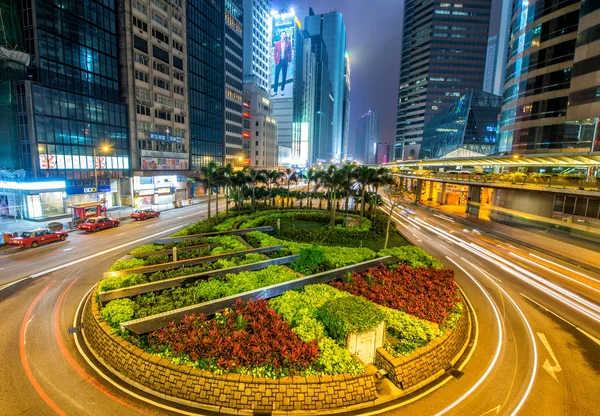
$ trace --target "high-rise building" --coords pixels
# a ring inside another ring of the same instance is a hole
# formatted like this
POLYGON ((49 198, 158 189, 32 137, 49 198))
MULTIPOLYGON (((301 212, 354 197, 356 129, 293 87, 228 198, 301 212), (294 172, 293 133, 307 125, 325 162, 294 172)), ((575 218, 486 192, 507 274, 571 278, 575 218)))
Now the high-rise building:
POLYGON ((488 155, 494 153, 497 139, 497 125, 502 103, 502 97, 478 90, 469 90, 466 94, 440 112, 425 125, 425 131, 420 150, 419 159, 423 159, 451 157, 466 157, 488 155))
POLYGON ((402 51, 395 139, 395 159, 417 159, 425 123, 471 88, 481 89, 483 84, 491 4, 491 0, 474 0, 467 3, 444 3, 407 0, 405 4, 402 51))
POLYGON ((245 161, 242 141, 243 113, 243 60, 242 25, 243 21, 241 0, 225 0, 225 86, 224 90, 225 100, 225 163, 234 166, 242 167, 245 161))
POLYGON ((257 78, 259 87, 268 92, 270 80, 270 65, 269 52, 271 49, 271 0, 243 0, 243 7, 244 12, 243 23, 243 47, 244 51, 243 64, 243 74, 244 78, 252 76, 257 78))
POLYGON ((363 114, 358 120, 353 155, 354 159, 364 164, 375 164, 377 161, 377 146, 380 141, 379 134, 379 115, 370 108, 367 113, 363 114))
POLYGON ((310 138, 309 123, 304 121, 306 116, 304 102, 306 98, 305 88, 312 84, 305 85, 306 68, 311 68, 311 65, 305 65, 305 57, 309 55, 310 49, 307 50, 307 46, 300 22, 297 18, 294 11, 272 12, 272 42, 270 50, 271 82, 270 94, 274 109, 273 114, 278 126, 278 145, 291 149, 291 163, 300 166, 305 166, 309 160, 309 144, 310 138))
POLYGON ((343 109, 342 132, 342 144, 341 155, 342 161, 346 159, 348 154, 349 136, 349 123, 351 105, 350 104, 350 91, 351 87, 350 80, 350 62, 348 54, 346 52, 345 56, 344 79, 343 109))
POLYGON ((590 151, 598 141, 598 119, 600 115, 599 86, 600 51, 590 46, 598 43, 599 2, 591 1, 556 3, 552 8, 541 2, 530 3, 524 0, 514 2, 500 129, 499 150, 518 154, 531 153, 590 151))
POLYGON ((224 119, 225 63, 224 2, 208 0, 187 0, 188 89, 189 99, 190 146, 191 168, 195 170, 213 160, 219 164, 224 164, 224 119))
POLYGON ((497 46, 498 36, 491 36, 488 40, 486 54, 485 73, 483 85, 483 91, 490 93, 492 93, 494 86, 494 82, 496 75, 496 64, 498 56, 497 50, 497 46))
POLYGON ((188 198, 185 172, 189 171, 189 136, 188 95, 186 91, 187 69, 186 11, 185 0, 170 1, 154 0, 151 4, 144 0, 118 2, 117 21, 120 35, 118 41, 121 78, 127 81, 121 90, 121 94, 128 106, 129 131, 133 180, 133 206, 174 202, 174 197, 178 200, 188 198))
POLYGON ((309 15, 305 19, 305 29, 310 36, 321 36, 326 46, 328 57, 328 65, 334 101, 332 124, 332 158, 339 161, 343 158, 343 153, 348 144, 344 142, 344 104, 346 41, 346 30, 343 18, 340 12, 334 11, 323 14, 317 14, 310 8, 309 15))
POLYGON ((273 116, 273 104, 270 99, 268 93, 262 88, 260 79, 252 77, 247 77, 244 86, 244 91, 248 94, 250 107, 248 111, 250 112, 250 135, 249 139, 250 147, 250 165, 256 169, 268 169, 277 168, 278 164, 278 148, 277 123, 273 116))
POLYGON ((7 9, 3 7, 3 25, 11 24, 13 34, 20 39, 14 45, 31 56, 27 78, 9 80, 16 106, 19 159, 19 167, 26 173, 18 187, 27 191, 13 194, 14 209, 10 215, 34 218, 42 218, 64 214, 68 205, 97 199, 109 206, 120 204, 121 179, 128 177, 130 172, 129 142, 127 126, 127 110, 120 97, 119 59, 117 35, 117 9, 114 1, 89 0, 83 8, 80 2, 58 2, 50 0, 9 1, 13 12, 23 17, 20 21, 4 13, 7 9))
POLYGON ((326 46, 320 35, 310 37, 311 41, 311 50, 315 60, 315 82, 314 105, 312 108, 314 115, 312 126, 313 142, 311 157, 311 165, 319 161, 328 162, 333 158, 332 135, 333 106, 334 102, 328 67, 328 59, 326 46))
POLYGON ((502 96, 504 90, 505 74, 507 65, 508 51, 508 45, 510 36, 511 20, 513 0, 502 0, 499 31, 497 35, 496 46, 496 51, 494 75, 491 90, 489 92, 493 94, 502 96))

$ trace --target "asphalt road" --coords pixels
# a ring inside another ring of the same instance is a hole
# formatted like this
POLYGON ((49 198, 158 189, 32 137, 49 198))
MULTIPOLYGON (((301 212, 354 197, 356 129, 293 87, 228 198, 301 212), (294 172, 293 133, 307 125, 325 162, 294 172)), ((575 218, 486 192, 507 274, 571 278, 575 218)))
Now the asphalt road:
MULTIPOLYGON (((518 408, 525 415, 596 415, 600 402, 597 392, 600 381, 600 311, 598 307, 600 277, 576 270, 541 253, 532 253, 555 263, 550 263, 489 236, 478 234, 446 219, 418 211, 415 215, 405 214, 395 216, 405 237, 439 257, 457 272, 457 280, 472 303, 478 318, 477 341, 469 358, 458 367, 464 374, 458 380, 448 376, 446 383, 419 400, 391 410, 377 409, 373 414, 400 415, 426 415, 438 413, 476 415, 510 414, 518 408)), ((163 212, 160 218, 137 223, 126 221, 118 228, 93 234, 72 234, 66 242, 28 250, 0 251, 0 345, 3 359, 0 363, 0 415, 122 415, 191 413, 190 409, 168 410, 163 406, 178 407, 158 400, 162 408, 147 403, 148 396, 136 390, 137 398, 123 392, 114 378, 109 381, 97 374, 93 361, 88 363, 79 353, 71 330, 79 303, 110 265, 134 247, 175 231, 179 228, 205 216, 206 204, 163 212)))

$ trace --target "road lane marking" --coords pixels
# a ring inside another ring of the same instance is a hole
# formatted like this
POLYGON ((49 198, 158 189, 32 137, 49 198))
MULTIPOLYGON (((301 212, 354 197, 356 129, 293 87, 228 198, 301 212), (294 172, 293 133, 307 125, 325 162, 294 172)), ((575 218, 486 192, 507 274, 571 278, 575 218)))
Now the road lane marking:
POLYGON ((76 277, 68 286, 61 295, 54 310, 54 319, 53 326, 54 332, 60 351, 75 372, 91 385, 114 401, 134 411, 138 414, 149 415, 145 412, 111 394, 108 389, 98 382, 79 365, 68 351, 61 335, 59 326, 60 316, 60 312, 64 299, 71 288, 77 280, 76 277))
POLYGON ((600 345, 600 340, 596 338, 566 319, 539 303, 522 293, 520 293, 520 295, 541 308, 552 314, 566 323, 570 325, 582 333, 593 341, 599 345, 600 345))
POLYGON ((73 250, 73 248, 68 248, 66 249, 62 250, 66 252, 73 250))
POLYGON ((16 284, 27 279, 29 279, 29 277, 25 277, 20 279, 19 279, 15 281, 5 284, 2 286, 0 286, 0 291, 7 289, 7 288, 16 284))
POLYGON ((459 263, 448 256, 444 256, 450 261, 463 271, 478 287, 482 292, 492 307, 495 316, 498 329, 498 341, 495 353, 490 364, 484 373, 471 388, 454 402, 442 410, 436 413, 436 416, 444 414, 453 409, 473 393, 487 378, 495 366, 501 352, 504 336, 503 327, 499 310, 484 287, 467 271, 459 263))
POLYGON ((32 315, 31 317, 25 326, 25 334, 23 342, 24 345, 26 345, 26 334, 28 327, 32 320, 35 315, 32 315))
MULTIPOLYGON (((490 279, 490 280, 510 301, 521 317, 529 333, 533 349, 533 366, 530 380, 527 388, 522 398, 517 406, 510 415, 512 416, 517 415, 527 399, 532 389, 536 377, 538 361, 538 355, 537 346, 534 335, 528 320, 526 319, 525 315, 519 307, 514 299, 497 283, 490 279)), ((481 272, 485 274, 482 269, 467 260, 463 258, 463 260, 481 272)))
POLYGON ((562 371, 562 369, 555 356, 553 351, 550 346, 544 333, 537 332, 537 334, 545 348, 546 348, 550 356, 556 365, 553 366, 547 358, 542 366, 550 375, 550 376, 554 378, 557 383, 559 382, 557 377, 555 373, 562 371))
POLYGON ((120 236, 125 235, 124 231, 123 233, 120 233, 115 236, 120 236))
MULTIPOLYGON (((142 396, 124 387, 109 377, 99 368, 92 362, 81 346, 79 338, 82 333, 75 333, 74 338, 76 346, 80 354, 91 368, 99 375, 112 385, 123 392, 141 401, 157 407, 176 413, 183 414, 187 416, 195 416, 199 413, 189 412, 157 402, 142 396)), ((84 302, 89 296, 91 291, 95 288, 95 284, 84 296, 81 300, 77 309, 73 322, 73 327, 76 327, 82 310, 82 306, 84 302)), ((140 389, 150 394, 156 394, 152 390, 139 386, 140 389)), ((92 351, 89 352, 94 355, 92 351)))
POLYGON ((177 225, 177 227, 173 227, 163 231, 144 237, 132 241, 97 253, 65 264, 48 269, 48 270, 30 275, 28 278, 36 278, 53 272, 85 261, 90 259, 95 258, 114 251, 137 243, 141 241, 147 240, 158 236, 165 233, 171 232, 182 227, 177 225))
POLYGON ((68 416, 61 409, 45 392, 35 377, 28 361, 25 346, 25 334, 27 323, 32 316, 32 312, 35 307, 42 297, 57 281, 53 280, 41 291, 29 306, 23 319, 20 330, 19 339, 19 353, 22 364, 27 377, 37 393, 52 410, 60 416, 68 416))
POLYGON ((493 414, 498 414, 501 407, 501 405, 497 405, 497 406, 487 411, 480 415, 481 416, 483 416, 491 414, 493 411, 493 414))

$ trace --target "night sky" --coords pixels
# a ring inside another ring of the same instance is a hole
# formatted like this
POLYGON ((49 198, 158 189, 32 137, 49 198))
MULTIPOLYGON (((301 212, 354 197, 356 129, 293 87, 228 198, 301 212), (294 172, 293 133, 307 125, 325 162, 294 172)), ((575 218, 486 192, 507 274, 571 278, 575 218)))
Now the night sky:
MULTIPOLYGON (((397 93, 401 51, 401 36, 404 0, 273 0, 275 9, 282 10, 290 6, 294 7, 302 24, 310 6, 318 14, 335 10, 340 11, 343 15, 347 31, 347 48, 350 56, 351 70, 351 107, 350 134, 353 141, 356 120, 370 108, 380 113, 380 136, 382 141, 393 142, 395 127, 397 93)), ((501 0, 493 0, 491 30, 492 35, 497 33, 501 0)))

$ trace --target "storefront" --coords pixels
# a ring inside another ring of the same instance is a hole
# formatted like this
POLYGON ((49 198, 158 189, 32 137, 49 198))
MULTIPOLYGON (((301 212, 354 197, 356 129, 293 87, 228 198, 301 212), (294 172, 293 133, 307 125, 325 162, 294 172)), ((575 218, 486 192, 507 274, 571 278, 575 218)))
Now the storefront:
POLYGON ((64 181, 50 181, 46 182, 0 182, 0 214, 6 216, 18 218, 30 218, 41 219, 65 215, 67 212, 65 200, 66 197, 64 181))
POLYGON ((133 178, 134 200, 134 206, 138 208, 146 206, 171 204, 180 202, 188 198, 189 193, 187 177, 179 175, 162 175, 160 176, 137 176, 133 178))
POLYGON ((106 185, 99 185, 97 189, 94 186, 90 187, 67 187, 66 190, 67 197, 66 201, 67 205, 73 205, 91 202, 103 202, 107 209, 119 204, 117 199, 118 195, 116 188, 116 180, 115 182, 115 189, 113 190, 112 186, 106 185))

